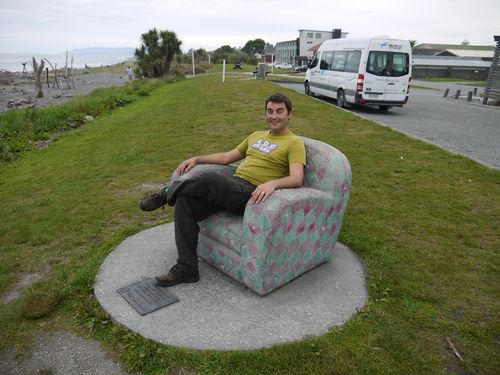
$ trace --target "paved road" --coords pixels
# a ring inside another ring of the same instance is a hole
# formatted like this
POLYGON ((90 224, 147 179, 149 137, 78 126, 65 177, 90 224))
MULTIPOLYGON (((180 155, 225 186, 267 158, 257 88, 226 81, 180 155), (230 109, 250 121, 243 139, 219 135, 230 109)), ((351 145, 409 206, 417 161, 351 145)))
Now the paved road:
MULTIPOLYGON (((464 100, 458 100, 443 97, 444 89, 448 86, 451 91, 461 88, 465 92, 474 89, 467 86, 452 84, 433 84, 415 81, 413 85, 424 86, 434 86, 434 90, 412 88, 410 92, 410 100, 404 108, 392 108, 387 112, 382 112, 375 108, 363 107, 357 107, 349 109, 352 113, 390 127, 411 136, 436 145, 451 151, 471 158, 491 168, 500 169, 500 107, 485 106, 478 103, 469 103, 464 100)), ((282 83, 283 86, 303 92, 303 85, 298 83, 282 83)), ((335 104, 335 101, 327 98, 321 97, 325 102, 335 104)))
MULTIPOLYGON (((429 88, 432 88, 440 90, 444 93, 445 89, 449 88, 449 95, 455 94, 457 90, 461 90, 461 96, 466 96, 469 91, 473 91, 475 87, 465 83, 457 82, 451 82, 447 83, 443 82, 429 82, 425 81, 413 80, 412 83, 413 86, 421 86, 429 88)), ((483 87, 476 87, 478 95, 484 92, 484 88, 483 87)))

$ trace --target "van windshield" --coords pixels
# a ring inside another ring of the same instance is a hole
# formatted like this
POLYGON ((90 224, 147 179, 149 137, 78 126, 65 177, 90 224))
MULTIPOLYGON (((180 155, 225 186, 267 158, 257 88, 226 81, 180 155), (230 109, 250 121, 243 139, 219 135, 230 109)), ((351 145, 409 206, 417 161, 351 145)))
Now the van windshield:
POLYGON ((397 77, 407 75, 409 72, 409 54, 405 53, 378 51, 371 51, 369 55, 367 67, 367 72, 378 76, 390 76, 397 77))

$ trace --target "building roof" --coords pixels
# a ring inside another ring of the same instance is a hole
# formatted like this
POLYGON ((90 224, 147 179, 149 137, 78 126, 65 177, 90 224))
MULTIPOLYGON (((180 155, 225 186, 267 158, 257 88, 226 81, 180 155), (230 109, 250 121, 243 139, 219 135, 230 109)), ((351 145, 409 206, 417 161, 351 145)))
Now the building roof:
POLYGON ((494 49, 488 50, 481 50, 451 49, 447 49, 442 51, 435 54, 437 56, 448 56, 467 57, 490 58, 492 58, 494 54, 494 49))
MULTIPOLYGON (((300 32, 302 31, 309 32, 313 32, 330 33, 330 34, 336 29, 328 30, 320 30, 302 29, 297 30, 300 32)), ((343 37, 345 37, 350 33, 348 32, 341 31, 341 34, 346 36, 343 37)))
POLYGON ((452 57, 436 56, 413 56, 413 66, 424 66, 447 67, 458 67, 481 68, 488 68, 492 65, 490 61, 484 61, 479 59, 469 58, 452 57))
POLYGON ((308 49, 308 51, 316 52, 319 49, 323 42, 321 43, 320 43, 316 45, 315 45, 308 49))
POLYGON ((437 50, 445 50, 449 49, 462 50, 494 50, 496 46, 492 45, 485 46, 477 45, 473 45, 451 44, 439 44, 425 43, 414 46, 414 50, 430 50, 428 49, 437 50))

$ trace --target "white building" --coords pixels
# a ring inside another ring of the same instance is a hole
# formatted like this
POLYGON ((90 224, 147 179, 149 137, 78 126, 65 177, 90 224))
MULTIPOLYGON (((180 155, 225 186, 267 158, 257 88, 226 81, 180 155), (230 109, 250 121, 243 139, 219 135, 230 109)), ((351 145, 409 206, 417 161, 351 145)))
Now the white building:
POLYGON ((275 62, 282 63, 287 63, 294 64, 294 59, 297 54, 297 40, 291 40, 289 41, 277 42, 275 49, 275 62))
POLYGON ((300 66, 312 59, 314 53, 325 40, 339 38, 345 38, 348 33, 342 32, 341 29, 335 29, 331 31, 309 30, 304 30, 299 30, 299 37, 293 40, 278 42, 276 45, 275 52, 276 56, 275 61, 281 63, 289 63, 296 66, 300 66))

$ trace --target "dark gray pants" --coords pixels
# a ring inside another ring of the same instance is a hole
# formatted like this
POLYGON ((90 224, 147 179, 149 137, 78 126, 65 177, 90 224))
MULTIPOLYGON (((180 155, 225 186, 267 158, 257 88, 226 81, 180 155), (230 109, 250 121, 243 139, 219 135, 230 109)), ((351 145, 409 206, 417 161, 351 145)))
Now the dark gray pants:
POLYGON ((218 211, 226 210, 243 216, 246 204, 256 186, 247 181, 235 176, 228 177, 215 172, 206 172, 193 178, 174 182, 169 188, 167 195, 168 204, 175 207, 175 240, 178 253, 178 263, 180 271, 189 274, 198 274, 198 266, 197 249, 199 229, 198 222, 218 211))

